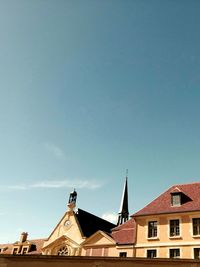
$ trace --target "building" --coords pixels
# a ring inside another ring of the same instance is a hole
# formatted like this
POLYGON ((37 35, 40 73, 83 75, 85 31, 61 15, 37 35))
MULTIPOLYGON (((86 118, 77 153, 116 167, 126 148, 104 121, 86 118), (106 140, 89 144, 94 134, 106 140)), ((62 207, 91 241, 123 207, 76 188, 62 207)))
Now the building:
POLYGON ((35 254, 36 255, 42 254, 42 249, 45 239, 40 239, 28 240, 28 233, 24 232, 20 235, 20 236, 19 240, 12 244, 0 244, 0 254, 4 254, 9 255, 9 254, 18 255, 28 254, 33 255, 35 254))
POLYGON ((115 225, 81 209, 76 209, 76 204, 77 194, 75 190, 70 194, 66 212, 63 216, 47 239, 27 240, 27 233, 22 233, 19 241, 11 244, 0 245, 0 254, 36 254, 51 255, 74 256, 96 256, 161 258, 200 259, 200 183, 174 185, 142 209, 131 216, 129 221, 128 200, 128 184, 126 178, 123 191, 121 204, 118 216, 118 225, 115 225))
MULTIPOLYGON (((44 243, 42 250, 43 255, 61 255, 80 256, 88 253, 84 245, 87 240, 97 232, 101 233, 111 233, 111 229, 117 226, 94 215, 83 210, 79 209, 75 212, 77 194, 74 190, 70 195, 68 204, 68 208, 66 212, 48 238, 44 243)), ((92 255, 96 255, 97 251, 95 249, 92 251, 92 255)), ((102 251, 102 255, 107 255, 106 250, 102 251)))
POLYGON ((192 183, 190 184, 174 185, 145 207, 132 216, 136 223, 136 239, 135 241, 136 257, 147 257, 152 258, 156 257, 161 258, 191 258, 200 259, 200 183, 192 183))
POLYGON ((50 234, 48 238, 44 239, 32 240, 27 239, 28 233, 21 233, 20 240, 12 244, 8 244, 0 245, 0 254, 13 254, 17 255, 26 254, 59 255, 66 256, 111 256, 130 257, 134 255, 134 238, 135 224, 133 224, 133 220, 129 221, 128 202, 128 188, 127 177, 126 177, 123 191, 121 204, 118 219, 118 225, 113 224, 79 208, 76 209, 77 192, 74 190, 70 195, 66 212, 50 234))

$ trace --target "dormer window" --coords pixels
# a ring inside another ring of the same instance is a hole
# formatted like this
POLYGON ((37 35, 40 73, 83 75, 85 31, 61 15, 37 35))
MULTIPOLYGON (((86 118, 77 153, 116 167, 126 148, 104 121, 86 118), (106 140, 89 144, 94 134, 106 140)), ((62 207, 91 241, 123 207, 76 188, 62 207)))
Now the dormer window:
POLYGON ((180 206, 182 204, 181 201, 181 193, 172 193, 171 196, 171 205, 174 206, 180 206))
POLYGON ((18 248, 17 247, 13 249, 13 255, 14 255, 18 253, 18 248))

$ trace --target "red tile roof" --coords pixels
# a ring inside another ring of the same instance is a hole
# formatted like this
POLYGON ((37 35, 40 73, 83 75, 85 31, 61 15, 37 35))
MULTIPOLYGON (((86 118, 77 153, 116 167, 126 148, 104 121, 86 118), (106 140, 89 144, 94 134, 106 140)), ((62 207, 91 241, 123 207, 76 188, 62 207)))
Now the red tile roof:
POLYGON ((31 251, 26 254, 32 254, 30 255, 34 254, 38 254, 36 255, 41 254, 42 254, 42 248, 44 243, 46 239, 37 239, 33 240, 30 240, 31 244, 36 246, 36 250, 31 251))
POLYGON ((193 211, 200 211, 200 183, 198 182, 196 183, 195 183, 175 185, 170 188, 165 192, 163 193, 149 204, 142 209, 136 213, 131 216, 135 216, 152 215, 168 213, 190 212, 193 211), (178 192, 182 194, 184 196, 185 200, 180 206, 172 206, 171 203, 171 194, 175 193, 179 193, 178 192))
POLYGON ((135 221, 134 219, 130 219, 130 220, 123 224, 113 229, 111 235, 114 240, 115 240, 118 245, 133 244, 135 243, 135 234, 136 228, 135 221))
POLYGON ((0 244, 0 249, 4 249, 3 250, 0 254, 12 254, 13 244, 0 244))
MULTIPOLYGON (((32 247, 31 251, 26 254, 32 254, 30 255, 34 254, 38 255, 42 254, 42 251, 41 250, 43 246, 45 239, 36 239, 32 240, 27 240, 24 244, 26 247, 27 243, 28 243, 32 245, 32 247)), ((16 242, 12 244, 0 244, 0 249, 3 248, 4 248, 3 252, 0 253, 1 254, 12 254, 13 250, 13 247, 17 247, 15 246, 19 244, 20 243, 16 242)), ((22 245, 23 247, 23 242, 22 245)))

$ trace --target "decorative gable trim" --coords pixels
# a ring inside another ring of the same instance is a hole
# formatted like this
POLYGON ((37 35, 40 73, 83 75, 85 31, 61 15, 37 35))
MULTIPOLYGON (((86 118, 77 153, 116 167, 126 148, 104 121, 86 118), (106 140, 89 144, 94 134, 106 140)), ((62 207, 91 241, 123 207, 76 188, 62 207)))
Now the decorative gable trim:
MULTIPOLYGON (((108 240, 111 244, 110 244, 109 243, 104 245, 108 245, 116 245, 116 243, 113 238, 108 235, 104 232, 100 230, 96 232, 91 236, 84 241, 81 245, 86 246, 90 246, 92 245, 87 243, 91 242, 96 236, 100 235, 108 240)), ((95 244, 91 244, 94 246, 95 246, 95 244)), ((101 245, 96 245, 99 246, 101 245)))

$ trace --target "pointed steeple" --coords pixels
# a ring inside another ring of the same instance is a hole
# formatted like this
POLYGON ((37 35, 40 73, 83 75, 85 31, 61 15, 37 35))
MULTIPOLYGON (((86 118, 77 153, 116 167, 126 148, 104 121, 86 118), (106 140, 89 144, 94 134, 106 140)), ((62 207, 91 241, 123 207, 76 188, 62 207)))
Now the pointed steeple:
POLYGON ((124 223, 129 219, 128 202, 128 172, 125 179, 125 180, 123 192, 121 202, 120 209, 118 215, 118 225, 120 225, 124 223))

